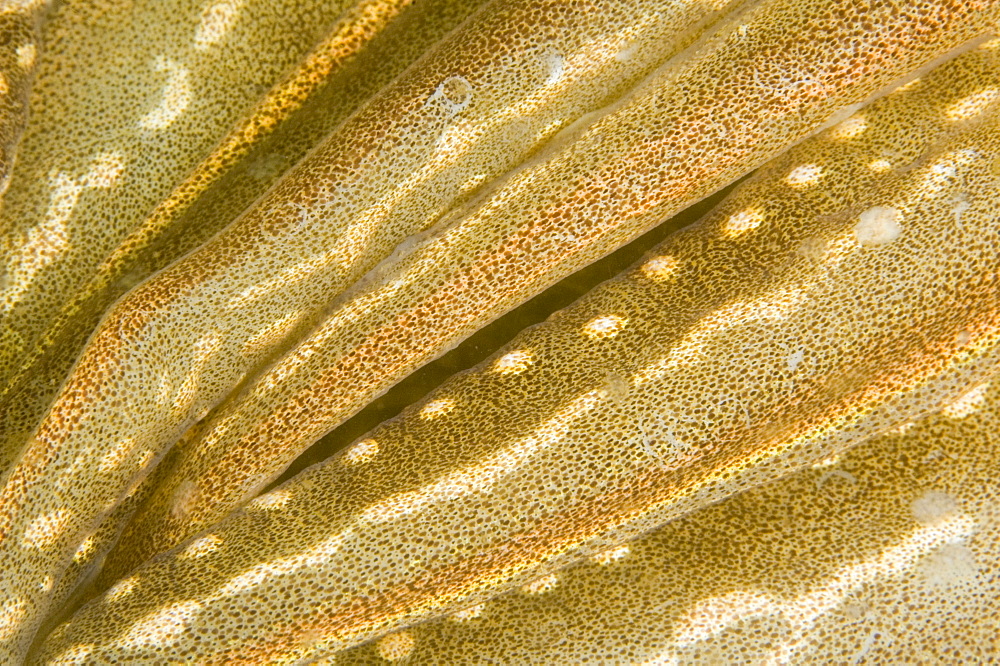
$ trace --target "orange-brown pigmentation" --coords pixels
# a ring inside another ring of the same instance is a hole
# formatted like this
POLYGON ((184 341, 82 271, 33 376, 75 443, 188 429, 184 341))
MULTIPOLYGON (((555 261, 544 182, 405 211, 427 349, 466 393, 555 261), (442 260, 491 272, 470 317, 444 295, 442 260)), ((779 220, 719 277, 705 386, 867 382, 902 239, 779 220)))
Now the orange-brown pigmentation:
MULTIPOLYGON (((737 176, 772 153, 776 145, 800 138, 843 107, 866 98, 943 47, 922 51, 921 42, 892 38, 893 61, 882 61, 885 34, 903 34, 902 25, 955 15, 938 6, 940 14, 879 13, 843 4, 837 32, 828 31, 830 7, 822 3, 777 3, 766 3, 730 17, 700 45, 649 78, 636 93, 568 133, 575 141, 555 139, 540 155, 466 205, 445 216, 431 236, 384 263, 341 298, 315 330, 278 361, 250 381, 202 425, 135 520, 105 575, 118 575, 215 521, 275 477, 300 451, 401 378, 521 301, 737 176), (838 51, 845 40, 855 45, 853 50, 838 51), (814 55, 826 49, 832 54, 827 61, 814 55)), ((920 144, 950 122, 940 112, 924 127, 924 139, 907 135, 908 127, 889 124, 879 141, 920 144)), ((788 184, 789 190, 814 190, 811 172, 801 169, 788 184)), ((962 40, 986 27, 986 14, 971 13, 962 40)), ((734 236, 760 222, 747 212, 732 223, 734 236)), ((962 81, 970 90, 980 84, 962 81)))
MULTIPOLYGON (((994 52, 978 49, 773 160, 700 223, 670 238, 643 261, 514 341, 476 369, 449 380, 425 400, 371 432, 342 454, 301 474, 188 541, 136 569, 51 634, 38 655, 42 662, 80 654, 93 663, 192 659, 204 663, 308 660, 376 637, 382 657, 410 655, 417 645, 407 626, 452 612, 465 611, 514 586, 539 597, 558 588, 558 569, 584 557, 600 555, 674 518, 801 468, 936 410, 958 410, 970 388, 994 376, 1000 360, 1000 304, 996 230, 1000 149, 996 103, 969 108, 968 97, 920 96, 946 81, 975 95, 997 80, 994 52), (870 166, 880 158, 892 162, 889 171, 870 166), (887 139, 896 151, 882 154, 887 139)), ((30 538, 41 540, 68 517, 48 512, 30 538)))

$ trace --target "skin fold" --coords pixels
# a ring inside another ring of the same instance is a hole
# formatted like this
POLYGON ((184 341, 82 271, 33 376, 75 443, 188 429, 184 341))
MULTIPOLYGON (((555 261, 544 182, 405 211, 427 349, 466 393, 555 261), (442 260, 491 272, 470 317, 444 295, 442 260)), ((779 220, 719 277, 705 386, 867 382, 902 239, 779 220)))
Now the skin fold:
MULTIPOLYGON (((105 569, 104 583, 211 524, 266 485, 306 447, 407 374, 442 353, 492 319, 571 272, 741 174, 740 170, 768 155, 772 141, 805 134, 839 108, 874 93, 895 77, 886 62, 876 78, 850 74, 870 67, 882 43, 877 33, 860 29, 855 36, 848 20, 840 27, 860 44, 871 39, 871 53, 862 48, 823 69, 802 71, 804 54, 785 45, 784 38, 820 21, 827 7, 772 3, 730 18, 688 57, 653 76, 642 89, 582 130, 573 143, 548 158, 531 162, 438 225, 441 231, 385 263, 336 302, 329 316, 297 346, 251 381, 191 433, 191 439, 171 462, 171 468, 141 509, 105 569), (725 107, 732 115, 715 117, 709 127, 691 124, 692 108, 714 108, 736 90, 746 90, 746 103, 725 107), (740 126, 746 138, 727 143, 729 125, 740 126), (780 94, 766 82, 769 75, 784 83, 780 94), (715 148, 691 148, 715 139, 715 148), (719 75, 732 70, 732 80, 719 75)), ((822 29, 808 48, 834 47, 842 37, 822 29)), ((912 19, 897 13, 882 17, 888 22, 912 19)))
POLYGON ((905 663, 990 662, 1000 649, 996 632, 996 601, 1000 596, 1000 572, 995 554, 1000 546, 1000 495, 993 480, 1000 463, 1000 392, 995 382, 978 386, 937 415, 882 436, 776 483, 765 485, 671 523, 641 539, 595 555, 582 564, 508 594, 428 624, 416 626, 330 659, 335 664, 384 664, 386 659, 425 664, 537 663, 905 663))
POLYGON ((598 555, 684 514, 838 454, 854 444, 955 404, 998 371, 1000 324, 995 218, 1000 140, 995 100, 982 100, 998 72, 995 51, 979 48, 784 154, 762 170, 702 221, 656 247, 646 259, 514 341, 480 366, 447 382, 428 398, 370 433, 350 448, 254 501, 202 534, 139 567, 49 635, 37 660, 148 661, 193 658, 201 662, 301 662, 482 602, 502 591, 533 583, 584 557, 598 555))
POLYGON ((0 391, 0 418, 7 441, 0 443, 0 467, 7 467, 22 447, 51 402, 56 391, 98 321, 102 312, 132 286, 195 248, 233 220, 288 169, 335 128, 361 103, 390 81, 482 3, 461 0, 433 0, 414 4, 406 0, 361 0, 344 12, 317 45, 242 117, 214 149, 98 266, 88 283, 75 293, 0 391))

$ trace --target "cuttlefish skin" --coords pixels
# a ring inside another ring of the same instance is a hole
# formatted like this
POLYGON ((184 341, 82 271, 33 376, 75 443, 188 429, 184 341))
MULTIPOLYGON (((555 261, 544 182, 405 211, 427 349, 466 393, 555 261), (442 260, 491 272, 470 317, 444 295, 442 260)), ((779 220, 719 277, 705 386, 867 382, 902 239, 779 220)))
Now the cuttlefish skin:
MULTIPOLYGON (((774 146, 802 137, 839 109, 869 96, 931 55, 919 42, 894 45, 891 52, 913 58, 902 68, 896 59, 873 66, 885 50, 884 34, 903 34, 914 17, 894 10, 881 13, 843 4, 837 32, 829 31, 828 6, 821 3, 765 3, 729 19, 688 57, 653 75, 638 92, 584 126, 573 143, 521 168, 448 220, 448 226, 394 261, 386 262, 340 300, 330 317, 283 358, 250 382, 194 433, 132 525, 107 570, 110 579, 211 524, 274 478, 300 451, 401 378, 508 309, 727 182, 773 153, 774 146), (845 39, 857 47, 814 67, 804 51, 838 49, 845 39), (744 90, 739 104, 719 103, 744 90), (787 43, 790 34, 800 35, 802 47, 787 43), (738 141, 730 128, 741 128, 738 141)), ((966 38, 986 28, 991 13, 971 13, 966 38)), ((941 14, 920 16, 923 21, 941 20, 947 13, 942 5, 941 14)), ((913 27, 914 35, 929 28, 913 27)))
POLYGON ((470 664, 671 663, 694 664, 778 663, 785 664, 865 663, 993 663, 1000 655, 996 610, 1000 597, 1000 489, 994 479, 1000 464, 1000 386, 995 382, 975 387, 944 412, 865 443, 840 456, 672 522, 640 540, 594 555, 586 562, 508 594, 428 624, 416 626, 331 658, 337 665, 385 663, 386 659, 422 664, 470 664))
POLYGON ((7 441, 0 443, 0 467, 6 468, 25 443, 53 399, 55 393, 106 308, 131 287, 196 248, 229 223, 340 124, 358 106, 385 85, 471 13, 483 1, 435 0, 413 4, 407 0, 360 0, 339 18, 323 39, 236 124, 214 149, 98 266, 90 280, 73 295, 0 391, 0 418, 7 441))
MULTIPOLYGON (((306 471, 194 539, 137 569, 51 634, 38 656, 41 662, 71 655, 94 662, 194 658, 203 663, 302 661, 480 602, 502 590, 529 582, 585 555, 599 553, 681 514, 775 478, 948 404, 1000 368, 1000 307, 995 220, 1000 140, 995 104, 981 109, 964 98, 928 108, 927 99, 903 90, 859 117, 801 145, 766 168, 701 223, 660 245, 648 259, 516 340, 487 363, 446 383, 427 400, 372 432, 341 455, 306 471), (882 141, 899 131, 895 120, 917 139, 908 161, 886 171, 870 166, 882 141)), ((997 75, 994 53, 978 52, 939 76, 989 85, 997 75)))

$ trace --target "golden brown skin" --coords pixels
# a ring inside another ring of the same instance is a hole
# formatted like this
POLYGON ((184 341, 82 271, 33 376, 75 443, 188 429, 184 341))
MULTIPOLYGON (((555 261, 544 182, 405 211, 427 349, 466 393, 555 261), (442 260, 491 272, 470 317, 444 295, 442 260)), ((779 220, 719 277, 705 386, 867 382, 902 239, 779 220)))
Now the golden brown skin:
MULTIPOLYGON (((859 74, 876 69, 870 60, 884 55, 882 33, 904 33, 912 17, 888 9, 885 15, 858 10, 857 21, 884 21, 882 32, 850 27, 851 6, 844 4, 839 33, 827 33, 826 5, 766 3, 758 11, 734 17, 686 59, 653 76, 644 89, 599 119, 565 150, 547 149, 545 156, 515 172, 472 205, 445 218, 438 233, 399 258, 386 263, 338 301, 329 316, 300 344, 252 380, 196 430, 191 444, 178 453, 171 470, 134 520, 104 575, 107 581, 208 526, 269 482, 307 446, 412 371, 526 298, 728 181, 770 154, 772 143, 804 135, 841 106, 863 98, 908 69, 896 61, 882 63, 876 78, 859 74), (805 50, 839 47, 844 39, 856 44, 855 56, 809 70, 805 50), (789 46, 788 35, 807 42, 807 46, 789 46), (709 108, 702 118, 691 109, 709 108), (812 42, 801 36, 815 30, 812 42), (736 141, 730 127, 741 128, 736 141)), ((980 29, 988 24, 984 15, 975 15, 980 29)))
POLYGON ((699 224, 665 242, 647 259, 540 326, 527 331, 485 364, 446 383, 427 400, 377 429, 338 457, 306 471, 202 534, 137 569, 51 634, 38 656, 40 661, 73 655, 94 662, 194 658, 203 663, 306 660, 482 601, 502 590, 536 580, 583 556, 600 553, 684 513, 808 465, 948 404, 997 372, 1000 355, 1000 307, 995 230, 1000 152, 996 104, 979 106, 941 92, 966 85, 979 92, 997 79, 998 64, 992 51, 976 51, 919 84, 886 99, 777 159, 699 224))
POLYGON ((808 664, 992 663, 1000 653, 995 613, 1000 595, 1000 487, 994 482, 1000 465, 1000 388, 995 380, 939 414, 774 483, 765 485, 666 525, 649 536, 595 555, 580 565, 444 619, 413 627, 332 659, 338 665, 385 663, 387 657, 418 664, 575 663, 808 664))
POLYGON ((481 4, 464 0, 432 0, 414 5, 407 0, 359 0, 332 26, 326 36, 238 122, 207 157, 99 264, 90 280, 75 293, 0 391, 0 418, 7 441, 0 443, 0 468, 5 468, 21 448, 53 399, 54 393, 106 308, 132 286, 204 242, 231 221, 350 114, 359 105, 481 4))

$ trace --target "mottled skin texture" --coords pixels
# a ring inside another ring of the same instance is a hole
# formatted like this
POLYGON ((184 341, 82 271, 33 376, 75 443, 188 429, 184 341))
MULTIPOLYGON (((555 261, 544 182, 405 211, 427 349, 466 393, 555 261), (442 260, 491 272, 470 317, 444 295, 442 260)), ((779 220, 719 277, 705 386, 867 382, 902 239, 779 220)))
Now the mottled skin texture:
POLYGON ((50 635, 40 654, 42 661, 75 649, 92 661, 173 659, 195 655, 204 662, 305 660, 482 601, 504 589, 532 582, 583 556, 599 553, 689 511, 800 468, 952 402, 996 372, 1000 358, 1000 321, 995 218, 1000 140, 994 106, 968 111, 967 98, 998 80, 996 52, 980 49, 778 158, 696 226, 671 238, 641 263, 517 339, 486 363, 446 383, 426 400, 375 430, 340 456, 308 470, 196 538, 142 566, 50 635), (899 147, 895 169, 871 168, 885 144, 899 147))
POLYGON ((164 200, 105 257, 85 286, 75 293, 0 390, 0 416, 6 441, 0 441, 0 467, 6 467, 21 448, 54 397, 55 392, 105 309, 116 299, 143 279, 195 248, 236 218, 244 209, 349 115, 359 104, 384 85, 482 3, 459 0, 432 0, 414 5, 404 0, 371 0, 358 2, 341 16, 318 45, 241 119, 215 148, 164 200))
MULTIPOLYGON (((937 162, 909 165, 885 154, 865 165, 885 178, 853 179, 856 165, 786 164, 785 188, 754 207, 726 210, 418 408, 209 532, 125 579, 61 630, 42 649, 93 635, 91 643, 68 645, 82 657, 309 658, 462 607, 936 407, 994 370, 996 239, 991 237, 990 196, 996 196, 990 87, 958 100, 944 112, 951 124, 932 145, 917 131, 908 140, 937 162), (789 231, 765 202, 806 211, 789 231), (366 528, 330 533, 360 517, 366 528)), ((430 357, 494 315, 786 149, 844 106, 874 94, 995 25, 997 4, 985 2, 864 3, 770 0, 756 5, 634 91, 623 69, 643 74, 621 33, 599 25, 583 50, 595 45, 614 86, 591 81, 595 93, 562 93, 568 63, 560 52, 538 51, 544 33, 574 36, 565 23, 578 4, 496 2, 365 106, 220 236, 133 290, 105 319, 0 490, 0 565, 8 576, 0 609, 1 659, 17 660, 95 541, 115 532, 108 519, 178 437, 246 378, 257 374, 322 319, 330 300, 419 230, 355 290, 383 281, 400 291, 371 309, 386 321, 412 323, 429 339, 430 357), (624 99, 553 138, 556 130, 591 108, 624 99), (528 101, 528 123, 504 114, 528 101)), ((230 88, 218 63, 200 62, 206 85, 195 92, 179 50, 213 51, 237 25, 246 25, 249 38, 232 42, 287 55, 281 20, 271 33, 237 19, 303 19, 269 9, 258 16, 227 1, 174 17, 113 4, 77 5, 53 23, 52 58, 78 58, 80 42, 60 31, 75 23, 102 37, 129 34, 117 60, 69 70, 55 69, 31 105, 47 111, 28 129, 79 163, 74 172, 40 159, 15 172, 4 210, 14 201, 23 210, 5 223, 8 371, 39 340, 43 351, 51 305, 72 298, 134 227, 208 155, 231 124, 208 112, 214 100, 238 120, 259 98, 230 88), (92 110, 118 85, 128 112, 97 115, 123 130, 66 121, 36 98, 92 110), (140 64, 165 45, 152 61, 162 80, 151 96, 140 64), (159 140, 117 150, 145 131, 159 140)), ((408 332, 407 326, 366 341, 359 359, 389 353, 408 332)), ((386 638, 381 652, 399 657, 407 637, 386 638)), ((422 362, 412 349, 401 354, 402 369, 422 362)), ((768 194, 773 170, 754 180, 768 194)))
MULTIPOLYGON (((605 552, 559 574, 549 585, 526 587, 444 619, 408 629, 413 648, 406 663, 445 664, 679 663, 685 664, 992 663, 1000 654, 996 609, 1000 595, 1000 492, 994 478, 1000 465, 1000 390, 994 383, 985 393, 975 392, 968 405, 926 419, 900 432, 884 435, 814 467, 673 522, 646 537, 605 552)), ((385 639, 336 656, 335 664, 385 664, 385 639)))

